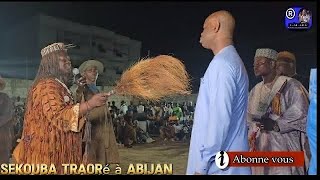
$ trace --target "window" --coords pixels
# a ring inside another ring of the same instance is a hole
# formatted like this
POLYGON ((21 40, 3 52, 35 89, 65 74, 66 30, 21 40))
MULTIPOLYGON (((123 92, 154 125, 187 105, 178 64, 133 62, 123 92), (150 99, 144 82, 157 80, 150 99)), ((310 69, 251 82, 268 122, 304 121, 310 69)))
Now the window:
POLYGON ((57 31, 57 42, 63 42, 64 40, 64 31, 58 30, 57 31))
POLYGON ((116 70, 116 74, 120 75, 124 72, 123 71, 121 68, 117 67, 116 70))
POLYGON ((77 46, 74 48, 79 49, 80 49, 81 45, 82 45, 81 42, 81 38, 80 34, 79 34, 72 32, 68 31, 64 31, 64 38, 63 42, 66 44, 73 44, 77 46))
POLYGON ((92 38, 92 47, 97 47, 97 49, 99 52, 103 51, 101 52, 105 53, 109 51, 112 51, 113 49, 113 43, 112 39, 109 39, 101 37, 96 36, 92 38))
POLYGON ((128 56, 129 52, 129 48, 127 44, 123 44, 115 43, 114 45, 114 49, 113 51, 115 56, 122 57, 128 56))
POLYGON ((102 44, 98 44, 98 48, 97 46, 99 52, 104 53, 106 53, 106 51, 102 44))
POLYGON ((64 38, 63 42, 66 44, 72 44, 73 43, 72 39, 68 38, 64 38))
POLYGON ((115 56, 122 57, 123 57, 123 54, 121 53, 116 49, 113 50, 115 56))

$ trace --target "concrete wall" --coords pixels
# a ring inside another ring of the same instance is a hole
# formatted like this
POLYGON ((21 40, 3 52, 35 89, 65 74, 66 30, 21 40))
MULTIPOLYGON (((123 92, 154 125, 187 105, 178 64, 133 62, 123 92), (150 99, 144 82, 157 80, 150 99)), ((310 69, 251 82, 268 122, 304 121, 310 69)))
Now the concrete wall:
POLYGON ((6 83, 6 87, 5 88, 2 92, 8 93, 7 94, 11 97, 15 97, 20 96, 22 98, 26 98, 28 90, 31 85, 33 81, 31 80, 18 79, 8 78, 2 78, 4 79, 6 83))

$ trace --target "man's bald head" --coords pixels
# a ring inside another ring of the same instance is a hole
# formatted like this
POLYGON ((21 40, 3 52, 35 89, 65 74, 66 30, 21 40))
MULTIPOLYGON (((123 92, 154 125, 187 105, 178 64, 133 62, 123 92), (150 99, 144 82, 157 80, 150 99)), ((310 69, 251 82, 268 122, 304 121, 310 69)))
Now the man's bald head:
POLYGON ((219 29, 220 33, 221 33, 229 37, 233 37, 233 35, 235 27, 235 20, 233 16, 228 11, 224 10, 220 10, 220 11, 215 12, 208 16, 205 22, 208 22, 209 24, 214 23, 212 24, 218 23, 219 25, 219 29))
POLYGON ((200 39, 200 42, 204 48, 212 50, 214 54, 217 54, 220 50, 229 45, 233 44, 233 34, 235 26, 235 21, 233 17, 228 11, 222 10, 213 13, 207 17, 204 23, 203 28, 200 39))

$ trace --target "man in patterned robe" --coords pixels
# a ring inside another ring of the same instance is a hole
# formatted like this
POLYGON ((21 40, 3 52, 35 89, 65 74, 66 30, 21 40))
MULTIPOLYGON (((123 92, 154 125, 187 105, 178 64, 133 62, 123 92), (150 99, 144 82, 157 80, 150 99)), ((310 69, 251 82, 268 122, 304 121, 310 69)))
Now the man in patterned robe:
POLYGON ((85 121, 85 115, 94 108, 105 105, 108 95, 104 93, 97 94, 87 101, 82 103, 75 103, 72 97, 71 93, 67 87, 72 79, 71 62, 67 52, 68 47, 61 43, 54 43, 41 50, 42 59, 40 65, 37 76, 28 93, 24 123, 21 141, 14 150, 14 159, 17 163, 48 164, 46 165, 54 164, 58 174, 63 174, 62 164, 67 163, 80 164, 82 160, 81 139, 81 130, 85 121))

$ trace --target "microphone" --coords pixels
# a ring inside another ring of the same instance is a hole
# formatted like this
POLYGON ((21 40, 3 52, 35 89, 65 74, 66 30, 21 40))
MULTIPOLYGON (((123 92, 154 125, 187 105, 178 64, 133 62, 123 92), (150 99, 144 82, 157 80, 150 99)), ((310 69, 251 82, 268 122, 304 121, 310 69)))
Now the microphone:
POLYGON ((77 81, 82 77, 78 68, 74 68, 72 71, 73 75, 73 82, 75 85, 77 81))
MULTIPOLYGON (((72 72, 73 74, 73 83, 76 84, 77 84, 77 81, 82 77, 78 68, 73 68, 72 72)), ((113 90, 112 90, 107 93, 105 94, 108 96, 110 96, 115 94, 117 93, 113 90)), ((87 84, 86 83, 84 87, 88 88, 87 84)), ((82 83, 81 84, 82 86, 82 83)))

